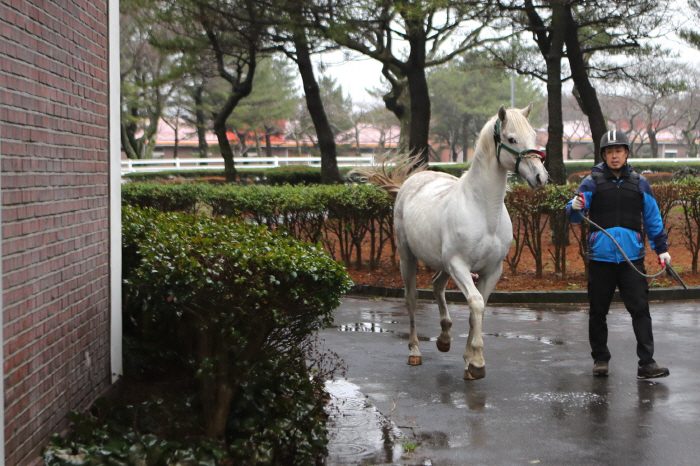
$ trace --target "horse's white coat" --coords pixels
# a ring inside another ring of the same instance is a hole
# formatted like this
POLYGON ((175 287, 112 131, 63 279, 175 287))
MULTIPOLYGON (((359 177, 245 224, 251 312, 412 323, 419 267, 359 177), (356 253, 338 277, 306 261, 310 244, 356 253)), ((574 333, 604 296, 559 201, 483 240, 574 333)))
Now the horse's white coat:
MULTIPOLYGON (((526 149, 535 148, 535 132, 527 120, 532 105, 524 109, 500 109, 499 114, 488 121, 480 133, 473 162, 469 170, 459 178, 439 172, 423 171, 409 177, 399 189, 395 206, 395 229, 401 264, 401 271, 406 290, 406 304, 410 319, 409 364, 421 364, 421 357, 415 325, 417 261, 421 261, 438 271, 433 278, 433 288, 440 312, 442 330, 437 342, 440 351, 448 351, 451 339, 450 329, 452 325, 444 295, 449 276, 453 279, 466 298, 470 308, 470 328, 465 353, 465 379, 482 378, 485 374, 485 361, 483 355, 482 324, 485 303, 501 275, 503 261, 509 250, 512 239, 512 224, 504 203, 508 170, 515 170, 516 157, 507 151, 502 151, 498 162, 493 134, 496 118, 501 118, 501 140, 519 152, 526 149), (470 273, 479 273, 476 286, 470 273)), ((540 159, 535 157, 522 158, 518 171, 532 187, 544 186, 548 177, 540 159)))

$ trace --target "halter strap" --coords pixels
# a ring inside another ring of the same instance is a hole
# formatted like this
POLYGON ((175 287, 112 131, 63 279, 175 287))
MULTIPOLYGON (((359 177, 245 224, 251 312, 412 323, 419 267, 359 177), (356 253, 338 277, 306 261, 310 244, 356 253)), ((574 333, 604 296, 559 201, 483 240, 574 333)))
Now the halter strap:
POLYGON ((501 141, 501 122, 500 118, 496 118, 496 123, 494 129, 494 140, 497 147, 497 160, 500 165, 500 155, 501 149, 504 149, 512 154, 516 156, 515 172, 518 173, 519 164, 526 154, 532 153, 539 158, 543 163, 546 156, 544 152, 536 149, 526 149, 519 152, 501 141))

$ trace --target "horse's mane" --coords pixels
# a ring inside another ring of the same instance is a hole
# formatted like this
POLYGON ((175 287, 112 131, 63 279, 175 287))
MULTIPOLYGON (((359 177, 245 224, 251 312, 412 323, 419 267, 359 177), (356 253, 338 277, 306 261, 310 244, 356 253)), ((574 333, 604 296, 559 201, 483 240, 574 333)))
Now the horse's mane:
POLYGON ((394 154, 386 153, 376 157, 375 162, 371 167, 359 167, 350 171, 349 174, 359 174, 361 181, 372 183, 383 189, 390 195, 395 198, 404 182, 412 175, 427 170, 427 164, 423 163, 418 164, 419 155, 409 155, 404 153, 394 154))

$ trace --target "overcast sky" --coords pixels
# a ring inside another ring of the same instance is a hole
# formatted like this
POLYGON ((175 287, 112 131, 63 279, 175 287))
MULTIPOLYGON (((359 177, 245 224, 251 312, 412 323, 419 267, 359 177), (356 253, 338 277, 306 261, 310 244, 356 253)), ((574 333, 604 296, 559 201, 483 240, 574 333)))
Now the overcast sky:
MULTIPOLYGON (((316 59, 323 62, 325 66, 325 73, 335 78, 342 87, 345 94, 350 94, 355 105, 374 101, 376 100, 367 93, 366 89, 381 87, 381 64, 377 61, 353 52, 351 59, 347 59, 347 53, 337 51, 316 59)), ((664 39, 659 39, 667 46, 679 52, 679 59, 700 66, 700 51, 693 49, 677 38, 669 35, 664 39)))

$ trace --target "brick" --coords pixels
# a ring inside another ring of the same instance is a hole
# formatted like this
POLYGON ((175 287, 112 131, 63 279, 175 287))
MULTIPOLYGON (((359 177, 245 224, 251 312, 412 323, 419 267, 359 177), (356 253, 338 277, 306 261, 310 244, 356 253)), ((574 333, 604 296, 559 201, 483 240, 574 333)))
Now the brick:
POLYGON ((65 428, 67 411, 84 408, 110 384, 109 311, 109 153, 107 47, 107 5, 105 1, 78 0, 49 2, 34 0, 0 0, 0 119, 2 134, 3 275, 4 339, 6 464, 11 465, 36 463, 38 450, 50 434, 65 428), (85 368, 84 351, 92 353, 92 369, 85 368))

